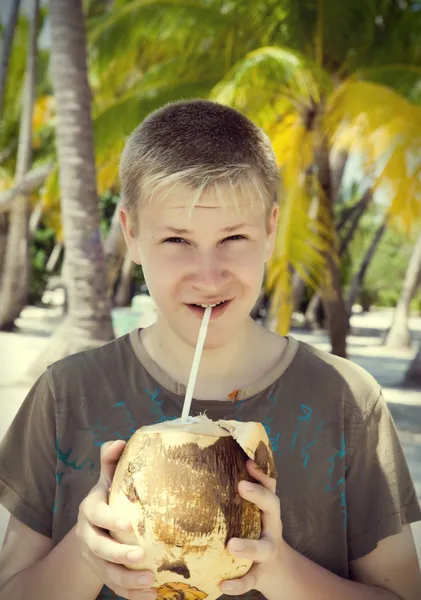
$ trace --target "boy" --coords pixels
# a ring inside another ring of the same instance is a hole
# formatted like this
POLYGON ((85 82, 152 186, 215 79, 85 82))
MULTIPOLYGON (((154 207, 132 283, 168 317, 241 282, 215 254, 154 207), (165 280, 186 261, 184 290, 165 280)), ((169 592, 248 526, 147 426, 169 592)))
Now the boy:
POLYGON ((148 117, 128 140, 121 161, 122 204, 121 222, 132 260, 142 265, 146 282, 159 312, 155 325, 136 331, 98 349, 74 355, 51 365, 32 388, 0 447, 1 499, 12 515, 0 560, 0 600, 89 600, 122 597, 137 600, 156 597, 151 573, 127 570, 123 563, 141 564, 142 550, 117 543, 107 531, 130 528, 123 516, 115 514, 107 504, 107 491, 126 439, 140 426, 179 416, 205 305, 214 305, 190 414, 205 412, 212 419, 228 418, 263 422, 271 439, 278 475, 277 487, 250 462, 247 467, 258 483, 249 491, 240 483, 239 492, 262 509, 262 540, 251 542, 229 541, 229 550, 253 558, 254 566, 244 578, 221 585, 221 593, 246 599, 291 600, 414 600, 421 597, 421 576, 409 523, 420 519, 421 512, 395 428, 377 382, 357 365, 297 342, 293 337, 282 338, 257 325, 249 316, 260 291, 265 265, 272 253, 277 223, 278 172, 273 150, 266 136, 240 113, 207 101, 172 103, 148 117))

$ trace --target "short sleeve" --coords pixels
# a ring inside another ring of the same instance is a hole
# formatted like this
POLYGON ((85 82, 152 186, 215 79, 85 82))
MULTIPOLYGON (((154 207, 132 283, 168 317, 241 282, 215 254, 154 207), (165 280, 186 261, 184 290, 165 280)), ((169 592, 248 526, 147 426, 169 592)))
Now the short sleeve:
POLYGON ((380 395, 365 420, 350 459, 346 474, 347 529, 349 560, 356 560, 375 549, 379 541, 402 531, 403 526, 421 519, 421 510, 405 456, 391 415, 384 398, 380 395))
POLYGON ((0 444, 0 503, 17 519, 32 529, 48 537, 52 537, 52 526, 56 479, 55 475, 56 469, 55 433, 56 429, 54 399, 48 381, 48 376, 45 372, 36 382, 26 397, 0 444))

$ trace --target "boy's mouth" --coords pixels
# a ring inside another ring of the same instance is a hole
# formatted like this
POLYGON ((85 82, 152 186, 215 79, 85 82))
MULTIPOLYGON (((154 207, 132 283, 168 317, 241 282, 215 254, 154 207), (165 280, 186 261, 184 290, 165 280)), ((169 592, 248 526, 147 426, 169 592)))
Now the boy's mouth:
POLYGON ((186 304, 190 311, 197 316, 202 319, 206 308, 212 305, 211 320, 213 320, 221 316, 225 312, 232 301, 232 299, 224 301, 222 301, 215 304, 186 304))

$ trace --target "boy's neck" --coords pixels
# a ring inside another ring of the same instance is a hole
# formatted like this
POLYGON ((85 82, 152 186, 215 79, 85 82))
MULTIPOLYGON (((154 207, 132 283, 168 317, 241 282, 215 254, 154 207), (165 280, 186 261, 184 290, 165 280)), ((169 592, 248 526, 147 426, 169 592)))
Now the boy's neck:
MULTIPOLYGON (((270 349, 270 356, 276 361, 282 353, 286 345, 285 339, 273 334, 256 323, 250 318, 243 330, 236 338, 222 348, 210 349, 204 349, 201 360, 195 388, 195 397, 201 399, 226 400, 230 393, 255 381, 264 374, 263 370, 272 366, 264 355, 264 348, 270 349)), ((154 325, 142 330, 142 341, 150 357, 173 379, 186 386, 190 375, 195 349, 160 324, 159 320, 154 325), (173 352, 176 347, 178 352, 173 352)))

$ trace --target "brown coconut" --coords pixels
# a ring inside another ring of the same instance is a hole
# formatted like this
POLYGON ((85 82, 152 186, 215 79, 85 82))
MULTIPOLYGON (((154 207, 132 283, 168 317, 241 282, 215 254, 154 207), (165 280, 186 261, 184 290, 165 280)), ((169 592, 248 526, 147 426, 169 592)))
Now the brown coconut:
POLYGON ((155 574, 158 597, 163 600, 214 600, 222 595, 218 584, 223 580, 244 576, 251 567, 251 561, 232 556, 226 549, 227 541, 233 537, 259 539, 261 532, 261 513, 255 505, 241 498, 238 492, 239 480, 252 480, 246 469, 246 460, 251 457, 270 477, 276 477, 274 461, 266 431, 259 422, 213 421, 203 416, 183 420, 179 419, 141 428, 134 433, 120 458, 110 490, 109 504, 132 522, 135 532, 110 532, 113 537, 123 543, 141 546, 145 551, 145 560, 135 568, 149 570, 155 574))

